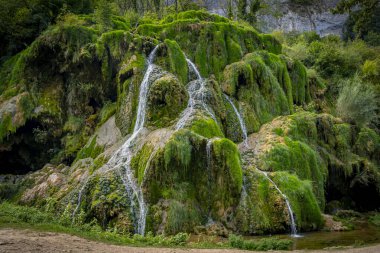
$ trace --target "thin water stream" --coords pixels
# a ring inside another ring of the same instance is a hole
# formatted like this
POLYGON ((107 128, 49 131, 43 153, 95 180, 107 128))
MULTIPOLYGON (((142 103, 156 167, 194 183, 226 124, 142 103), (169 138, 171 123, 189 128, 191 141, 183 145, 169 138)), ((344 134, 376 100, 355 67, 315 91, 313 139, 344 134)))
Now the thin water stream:
POLYGON ((224 95, 225 97, 230 104, 232 106, 235 113, 239 121, 239 122, 243 136, 243 140, 246 147, 248 147, 248 136, 246 126, 243 118, 238 110, 234 104, 230 97, 225 94, 224 95))

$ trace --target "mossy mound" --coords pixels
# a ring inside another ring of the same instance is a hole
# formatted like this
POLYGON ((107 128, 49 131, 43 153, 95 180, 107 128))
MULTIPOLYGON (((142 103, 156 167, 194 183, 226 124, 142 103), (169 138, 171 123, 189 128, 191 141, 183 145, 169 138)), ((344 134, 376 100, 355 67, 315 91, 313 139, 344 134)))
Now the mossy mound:
POLYGON ((378 144, 378 135, 372 131, 365 128, 358 130, 354 126, 342 123, 331 115, 310 113, 301 111, 293 115, 279 118, 263 127, 253 140, 256 144, 256 155, 254 159, 247 157, 249 161, 260 169, 270 171, 288 171, 303 180, 309 180, 312 184, 313 193, 318 201, 319 208, 324 211, 326 203, 332 201, 340 201, 348 208, 355 208, 361 211, 365 206, 362 198, 358 198, 356 191, 367 188, 373 194, 366 200, 371 202, 370 208, 376 207, 379 196, 378 186, 379 184, 378 159, 372 155, 378 144), (372 139, 360 143, 367 134, 372 135, 372 139), (372 146, 366 151, 357 147, 367 147, 372 146), (367 178, 366 184, 359 178, 367 178))
POLYGON ((159 128, 171 125, 187 105, 188 100, 188 96, 187 92, 185 88, 178 80, 175 76, 169 75, 165 75, 160 78, 154 81, 151 86, 149 91, 148 100, 147 124, 159 128))
MULTIPOLYGON (((160 205, 163 201, 170 204, 166 214, 170 215, 173 204, 177 208, 182 208, 184 212, 192 212, 193 208, 199 217, 199 221, 196 225, 206 224, 209 217, 213 218, 216 221, 226 223, 231 212, 236 205, 240 195, 242 180, 242 176, 239 153, 235 144, 226 139, 213 139, 208 157, 206 150, 208 140, 199 135, 187 130, 181 130, 173 135, 162 150, 158 152, 152 161, 145 179, 144 187, 148 202, 154 206, 160 205)), ((152 226, 156 227, 155 223, 176 222, 168 220, 156 220, 152 226)), ((173 231, 171 227, 167 232, 173 231)), ((195 224, 191 230, 195 228, 195 224)))
MULTIPOLYGON (((235 225, 239 232, 245 234, 259 234, 290 231, 291 222, 290 215, 284 198, 275 187, 270 180, 255 168, 251 167, 245 171, 245 182, 243 194, 236 212, 235 225)), ((296 176, 283 171, 276 173, 271 173, 268 175, 288 198, 291 204, 296 221, 298 230, 305 231, 314 230, 322 227, 323 221, 319 207, 313 193, 310 182, 301 180, 296 176)))
POLYGON ((133 29, 123 17, 113 17, 111 28, 102 32, 93 17, 69 15, 56 25, 51 27, 25 50, 2 65, 0 71, 0 162, 5 161, 6 172, 24 173, 37 170, 47 163, 55 164, 29 175, 16 187, 4 195, 12 195, 13 200, 51 210, 60 216, 85 222, 96 222, 104 228, 123 233, 136 233, 138 205, 135 196, 126 190, 125 172, 128 165, 147 206, 146 231, 171 234, 184 231, 203 231, 210 221, 214 221, 225 236, 227 230, 248 234, 274 233, 288 231, 290 219, 284 198, 269 179, 257 169, 270 172, 268 176, 288 197, 292 205, 298 226, 302 231, 317 229, 322 225, 321 213, 325 210, 326 202, 341 201, 343 205, 360 210, 367 206, 364 201, 373 203, 370 208, 379 208, 379 134, 368 128, 359 129, 329 115, 299 111, 292 115, 298 106, 306 106, 314 96, 315 86, 322 86, 315 76, 309 79, 307 70, 301 63, 282 55, 281 44, 271 36, 259 34, 254 28, 202 11, 190 11, 166 17, 154 24, 145 21, 133 29), (139 103, 144 100, 139 96, 144 78, 147 89, 145 125, 133 134, 139 103), (245 122, 251 147, 235 145, 245 138, 239 117, 245 122), (365 189, 370 191, 366 198, 358 197, 365 189), (187 121, 180 128, 176 125, 183 119, 187 121), (147 59, 155 47, 155 55, 147 59), (112 163, 115 159, 121 162, 117 165, 112 163), (127 146, 122 145, 131 136, 127 146))

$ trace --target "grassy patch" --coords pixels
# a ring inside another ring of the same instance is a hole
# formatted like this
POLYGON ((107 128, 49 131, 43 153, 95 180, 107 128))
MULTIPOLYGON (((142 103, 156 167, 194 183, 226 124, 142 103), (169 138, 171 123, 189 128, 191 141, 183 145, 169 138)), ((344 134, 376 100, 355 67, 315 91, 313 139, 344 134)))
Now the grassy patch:
POLYGON ((231 235, 229 237, 229 243, 231 247, 240 249, 249 250, 257 250, 261 251, 276 250, 289 250, 292 245, 292 241, 290 240, 281 240, 277 238, 265 238, 258 240, 244 240, 241 236, 231 235))

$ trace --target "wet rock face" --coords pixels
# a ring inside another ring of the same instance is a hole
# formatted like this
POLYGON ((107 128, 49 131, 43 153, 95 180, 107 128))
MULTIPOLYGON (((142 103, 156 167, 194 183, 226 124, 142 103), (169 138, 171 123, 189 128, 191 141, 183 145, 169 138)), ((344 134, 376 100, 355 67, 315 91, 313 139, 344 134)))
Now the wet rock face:
MULTIPOLYGON (((337 0, 324 0, 308 1, 286 0, 265 0, 266 7, 259 12, 258 22, 259 21, 258 27, 264 32, 270 32, 276 30, 282 30, 286 32, 290 32, 295 31, 299 32, 308 31, 316 31, 319 35, 338 34, 342 34, 342 29, 348 17, 347 15, 334 15, 328 10, 340 2, 337 0)), ((215 13, 226 16, 225 5, 226 0, 219 0, 207 5, 208 9, 215 13)))
POLYGON ((326 1, 328 0, 319 0, 308 3, 300 4, 293 0, 267 0, 269 8, 266 10, 264 9, 259 16, 260 24, 260 28, 265 32, 269 32, 275 30, 282 30, 286 32, 299 31, 299 32, 308 31, 316 31, 319 35, 337 34, 341 34, 343 26, 347 19, 348 15, 334 15, 328 10, 337 4, 339 0, 326 1))

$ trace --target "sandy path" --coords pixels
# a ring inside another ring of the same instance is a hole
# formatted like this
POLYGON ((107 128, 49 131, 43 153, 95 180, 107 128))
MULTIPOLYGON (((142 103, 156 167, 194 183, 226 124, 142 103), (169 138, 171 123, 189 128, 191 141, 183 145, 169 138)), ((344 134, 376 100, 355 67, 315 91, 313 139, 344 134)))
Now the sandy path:
MULTIPOLYGON (((126 252, 137 253, 206 253, 224 253, 228 252, 235 253, 253 252, 251 251, 247 251, 224 249, 184 249, 162 248, 140 248, 125 246, 108 245, 104 243, 96 242, 65 234, 46 232, 41 232, 29 230, 13 229, 0 229, 0 253, 16 253, 14 252, 21 253, 40 252, 44 253, 51 252, 73 252, 71 253, 88 252, 100 253, 107 252, 122 253, 126 252)), ((322 252, 345 253, 380 253, 380 245, 370 247, 328 251, 294 251, 301 253, 301 252, 316 253, 322 252)), ((271 251, 275 253, 280 251, 271 251)))

